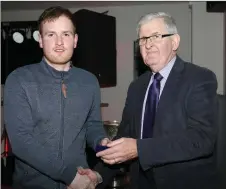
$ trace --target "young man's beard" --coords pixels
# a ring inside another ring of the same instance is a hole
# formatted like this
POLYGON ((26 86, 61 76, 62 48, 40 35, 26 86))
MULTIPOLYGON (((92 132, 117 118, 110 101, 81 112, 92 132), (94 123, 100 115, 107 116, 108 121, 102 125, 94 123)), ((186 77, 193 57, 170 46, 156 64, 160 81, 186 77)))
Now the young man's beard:
POLYGON ((48 56, 44 55, 46 60, 50 63, 53 64, 60 65, 64 65, 68 63, 71 59, 71 56, 66 58, 64 57, 60 57, 62 58, 58 57, 58 58, 53 56, 48 56))

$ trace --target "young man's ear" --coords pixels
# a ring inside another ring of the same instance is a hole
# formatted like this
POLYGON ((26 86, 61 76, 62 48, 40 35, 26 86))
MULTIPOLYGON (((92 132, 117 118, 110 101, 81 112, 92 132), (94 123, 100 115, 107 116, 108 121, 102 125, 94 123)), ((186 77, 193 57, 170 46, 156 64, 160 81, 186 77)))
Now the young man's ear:
POLYGON ((74 40, 74 48, 78 47, 77 46, 78 39, 78 35, 76 34, 75 33, 74 40))
POLYGON ((39 40, 39 44, 40 48, 43 48, 42 37, 40 33, 38 34, 39 40))

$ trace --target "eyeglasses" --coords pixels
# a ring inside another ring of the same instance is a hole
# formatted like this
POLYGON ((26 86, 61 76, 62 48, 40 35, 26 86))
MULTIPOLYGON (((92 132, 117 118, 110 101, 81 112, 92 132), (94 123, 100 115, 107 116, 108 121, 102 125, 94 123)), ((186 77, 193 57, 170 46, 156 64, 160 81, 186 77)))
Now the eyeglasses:
POLYGON ((137 44, 139 44, 139 46, 142 46, 147 44, 148 38, 150 41, 151 42, 157 42, 161 40, 162 38, 174 35, 175 34, 154 34, 156 35, 152 35, 148 37, 143 37, 136 40, 137 44))

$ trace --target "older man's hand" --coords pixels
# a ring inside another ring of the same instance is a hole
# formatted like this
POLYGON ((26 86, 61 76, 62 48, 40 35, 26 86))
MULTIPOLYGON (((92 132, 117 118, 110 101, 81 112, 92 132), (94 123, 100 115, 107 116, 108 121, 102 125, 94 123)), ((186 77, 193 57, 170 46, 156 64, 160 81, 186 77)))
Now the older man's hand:
POLYGON ((102 146, 106 146, 107 144, 111 142, 112 141, 108 138, 103 138, 105 139, 102 139, 100 143, 102 146))
POLYGON ((96 156, 101 158, 105 163, 110 164, 118 164, 135 158, 138 156, 137 149, 137 140, 132 138, 121 138, 114 141, 108 143, 107 146, 110 148, 97 153, 96 156))

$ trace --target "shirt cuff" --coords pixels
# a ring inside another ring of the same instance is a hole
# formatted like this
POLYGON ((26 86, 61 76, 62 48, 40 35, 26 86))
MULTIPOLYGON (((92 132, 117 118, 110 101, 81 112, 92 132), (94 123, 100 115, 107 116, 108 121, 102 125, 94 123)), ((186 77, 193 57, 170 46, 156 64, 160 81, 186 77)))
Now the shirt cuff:
POLYGON ((99 184, 103 182, 103 178, 102 177, 98 172, 94 171, 97 176, 97 184, 99 184))

